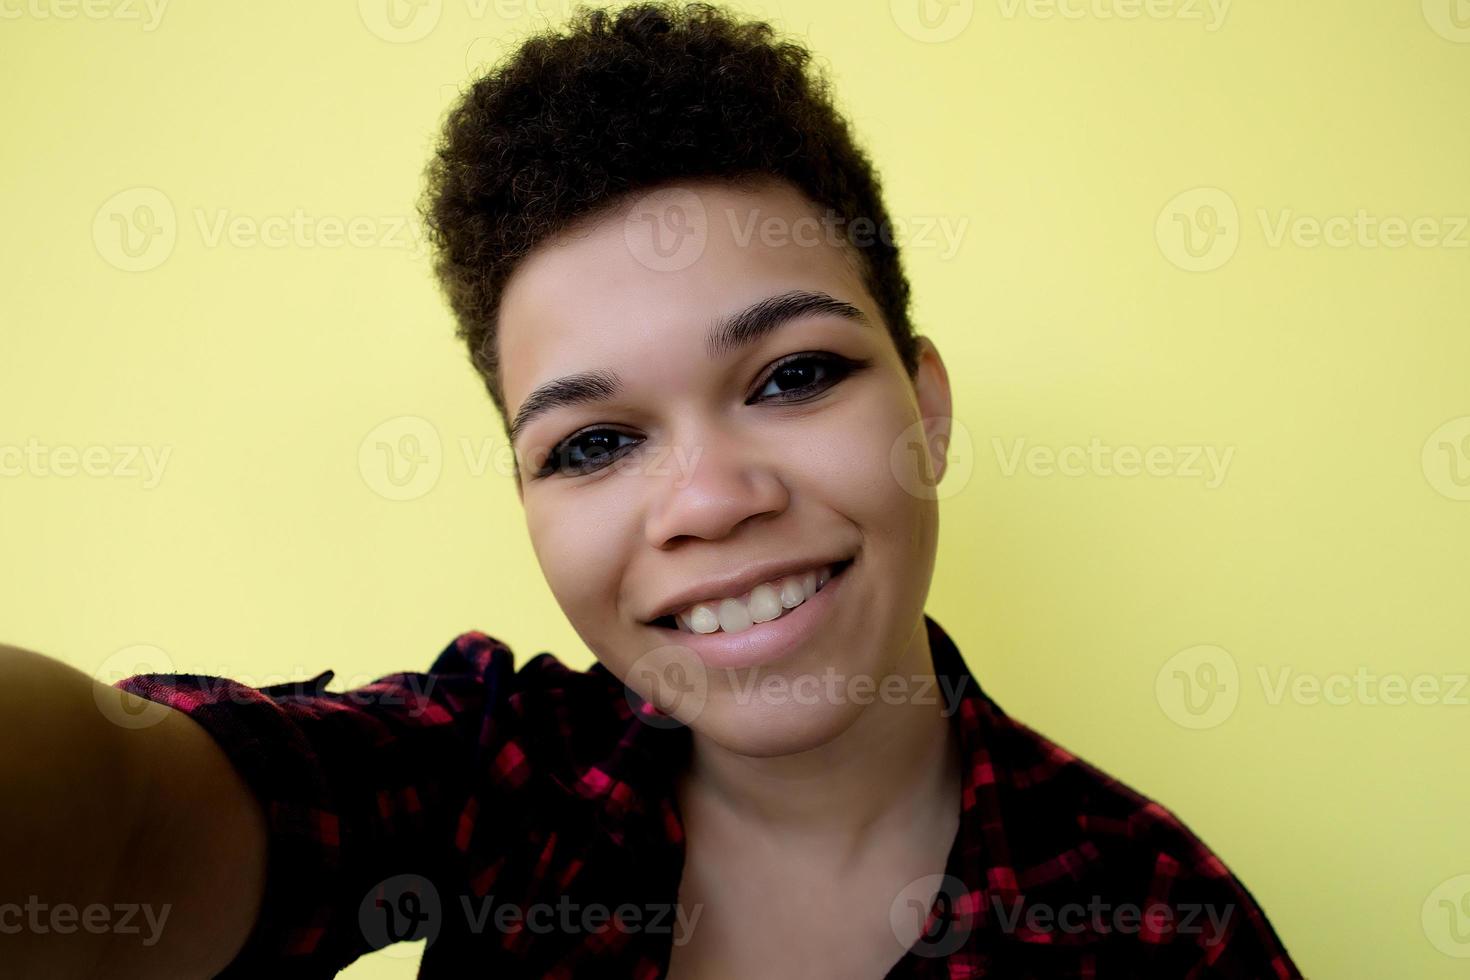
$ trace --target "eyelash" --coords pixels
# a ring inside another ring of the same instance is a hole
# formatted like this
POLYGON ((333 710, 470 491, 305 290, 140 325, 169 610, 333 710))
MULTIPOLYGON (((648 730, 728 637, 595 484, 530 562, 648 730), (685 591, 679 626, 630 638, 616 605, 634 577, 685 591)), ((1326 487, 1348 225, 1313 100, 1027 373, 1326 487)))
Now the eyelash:
MULTIPOLYGON (((760 391, 768 387, 781 371, 794 365, 813 365, 826 370, 827 378, 760 399, 759 393, 746 400, 747 406, 764 401, 785 404, 804 402, 820 395, 868 365, 866 359, 854 359, 828 352, 801 352, 784 357, 773 364, 761 384, 760 391)), ((595 472, 620 457, 635 444, 630 444, 606 451, 595 457, 595 463, 559 464, 576 440, 595 434, 629 435, 618 430, 601 426, 582 430, 569 436, 557 445, 533 478, 538 479, 556 474, 578 476, 595 472)))

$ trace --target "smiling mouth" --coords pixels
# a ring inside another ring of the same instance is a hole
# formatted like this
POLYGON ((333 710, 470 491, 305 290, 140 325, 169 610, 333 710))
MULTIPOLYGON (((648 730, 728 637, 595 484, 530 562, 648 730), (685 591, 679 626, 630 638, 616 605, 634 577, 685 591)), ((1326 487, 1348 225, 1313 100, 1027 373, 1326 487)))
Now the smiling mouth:
MULTIPOLYGON (((774 620, 763 620, 769 623, 782 619, 798 610, 809 602, 813 596, 820 592, 853 566, 853 558, 847 558, 832 565, 831 577, 822 585, 817 586, 816 592, 791 607, 782 607, 774 620)), ((726 631, 717 627, 711 632, 701 633, 691 628, 686 621, 682 621, 672 614, 650 621, 650 626, 655 626, 678 633, 701 635, 730 635, 726 631)), ((756 623, 752 628, 759 627, 761 623, 756 623)), ((739 634, 746 630, 738 630, 739 634)))

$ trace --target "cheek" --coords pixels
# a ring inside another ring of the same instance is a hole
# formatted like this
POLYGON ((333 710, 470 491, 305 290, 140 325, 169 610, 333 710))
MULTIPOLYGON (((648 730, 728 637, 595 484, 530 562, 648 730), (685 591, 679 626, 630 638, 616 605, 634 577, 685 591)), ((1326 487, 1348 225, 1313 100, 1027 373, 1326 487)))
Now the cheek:
POLYGON ((571 623, 577 627, 594 625, 614 610, 622 550, 620 524, 616 514, 600 512, 593 494, 584 501, 571 493, 556 493, 526 504, 528 530, 536 557, 549 587, 571 623))
POLYGON ((908 535, 924 520, 926 500, 906 490, 894 467, 913 467, 914 453, 923 448, 922 433, 913 427, 918 420, 917 405, 904 395, 905 389, 885 386, 866 398, 856 399, 808 445, 801 446, 806 471, 813 485, 822 487, 826 502, 860 527, 866 538, 890 533, 908 535))

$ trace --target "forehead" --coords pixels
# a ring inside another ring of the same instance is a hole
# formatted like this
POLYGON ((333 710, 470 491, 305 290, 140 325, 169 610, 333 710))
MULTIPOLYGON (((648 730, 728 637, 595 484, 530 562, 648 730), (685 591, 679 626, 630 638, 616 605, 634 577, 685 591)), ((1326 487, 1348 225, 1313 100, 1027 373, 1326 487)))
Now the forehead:
POLYGON ((812 204, 790 184, 772 180, 747 188, 721 183, 688 183, 639 194, 531 251, 512 274, 501 300, 498 339, 502 390, 511 413, 536 386, 554 377, 630 359, 630 352, 702 358, 706 326, 719 315, 792 288, 822 289, 877 318, 859 277, 854 251, 846 245, 847 224, 812 204))

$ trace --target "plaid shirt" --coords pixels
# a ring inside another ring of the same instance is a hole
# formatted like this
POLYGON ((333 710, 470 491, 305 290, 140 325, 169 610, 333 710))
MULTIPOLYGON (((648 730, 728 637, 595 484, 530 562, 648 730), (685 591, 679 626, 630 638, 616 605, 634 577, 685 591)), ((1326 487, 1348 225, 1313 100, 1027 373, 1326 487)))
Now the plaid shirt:
MULTIPOLYGON (((309 681, 255 688, 204 675, 135 675, 114 685, 187 713, 216 739, 267 811, 269 850, 264 906, 245 947, 220 977, 329 977, 363 954, 398 940, 426 940, 419 977, 663 977, 673 943, 695 922, 694 910, 676 908, 685 847, 672 778, 688 758, 691 732, 643 703, 599 663, 580 673, 543 652, 515 671, 511 649, 491 636, 470 631, 455 638, 425 673, 401 672, 348 692, 325 692, 331 670, 309 681)), ((1009 717, 981 690, 949 635, 925 616, 936 672, 958 700, 948 704, 964 753, 962 821, 922 932, 888 973, 888 980, 1135 977, 1292 978, 1301 976, 1254 898, 1213 853, 1173 814, 1009 717)), ((907 910, 918 929, 922 902, 907 910)))

